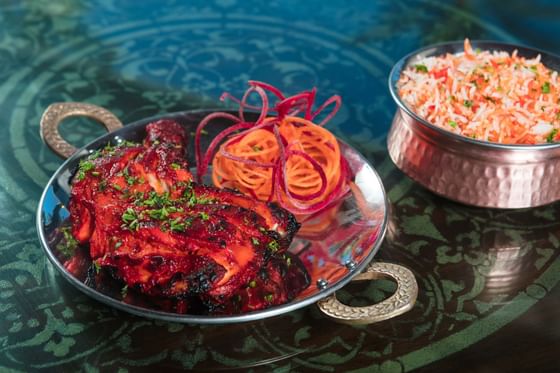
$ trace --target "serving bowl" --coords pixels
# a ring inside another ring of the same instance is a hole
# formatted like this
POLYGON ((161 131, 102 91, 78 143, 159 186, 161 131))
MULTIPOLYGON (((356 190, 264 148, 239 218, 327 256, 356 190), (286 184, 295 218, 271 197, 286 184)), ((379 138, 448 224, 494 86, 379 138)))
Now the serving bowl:
MULTIPOLYGON (((65 239, 63 228, 70 226, 68 204, 72 179, 77 170, 80 160, 109 143, 115 145, 125 141, 140 141, 146 136, 145 127, 151 122, 161 119, 172 119, 181 125, 187 133, 193 133, 201 119, 214 110, 203 110, 172 113, 144 119, 125 126, 109 111, 94 105, 79 103, 57 103, 48 107, 41 120, 41 137, 54 152, 67 159, 54 174, 46 186, 40 201, 37 214, 37 229, 41 243, 49 259, 62 276, 78 289, 94 299, 121 310, 145 317, 185 323, 212 324, 244 322, 275 316, 315 303, 323 313, 338 321, 353 324, 364 324, 392 318, 411 309, 416 299, 418 288, 412 272, 406 268, 392 263, 370 263, 380 246, 386 231, 388 216, 388 204, 380 178, 364 157, 347 144, 340 142, 341 151, 348 162, 351 178, 358 192, 344 198, 332 213, 317 216, 304 222, 288 251, 301 261, 310 276, 310 285, 291 301, 285 304, 258 311, 232 315, 209 315, 181 314, 158 308, 149 299, 125 297, 117 290, 105 284, 90 284, 86 273, 91 270, 91 261, 87 247, 81 248, 83 269, 71 272, 65 264, 68 259, 63 256, 57 246, 65 239), (370 280, 390 277, 397 282, 397 290, 391 297, 379 303, 364 307, 350 307, 339 302, 333 293, 352 280, 370 280), (63 139, 58 131, 59 124, 68 116, 87 116, 101 122, 110 132, 78 150, 63 139), (305 230, 314 224, 324 228, 310 232, 305 230)), ((208 127, 208 134, 203 141, 207 143, 221 130, 230 125, 221 120, 208 127)), ((194 165, 192 151, 187 153, 189 162, 194 165)), ((193 149, 193 138, 186 149, 193 149)))
MULTIPOLYGON (((463 51, 464 42, 462 41, 432 45, 410 53, 395 64, 389 76, 389 90, 398 107, 388 137, 388 150, 391 158, 398 168, 411 178, 433 192, 455 201, 470 205, 493 208, 526 208, 548 204, 560 199, 560 144, 512 145, 496 143, 468 138, 433 125, 419 116, 403 102, 398 92, 397 83, 403 70, 424 58, 449 53, 454 54, 463 51)), ((504 51, 511 53, 516 49, 520 57, 533 58, 540 54, 542 63, 550 69, 560 71, 560 57, 535 49, 511 44, 489 41, 471 41, 473 49, 504 51)))

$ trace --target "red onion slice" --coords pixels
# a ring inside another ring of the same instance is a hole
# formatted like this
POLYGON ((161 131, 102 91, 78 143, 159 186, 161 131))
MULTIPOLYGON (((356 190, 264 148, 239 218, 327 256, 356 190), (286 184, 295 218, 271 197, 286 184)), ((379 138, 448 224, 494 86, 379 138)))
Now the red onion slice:
POLYGON ((287 161, 291 155, 299 156, 303 158, 311 164, 314 169, 319 175, 321 179, 321 185, 320 189, 316 192, 307 195, 303 195, 290 191, 288 183, 285 176, 284 179, 285 183, 281 185, 283 190, 287 195, 291 199, 296 199, 302 201, 309 201, 316 198, 320 196, 324 193, 327 188, 327 178, 322 166, 314 159, 306 153, 302 151, 296 150, 289 150, 285 153, 284 176, 286 173, 287 161))
POLYGON ((312 120, 327 107, 333 103, 335 103, 335 105, 332 111, 319 123, 318 124, 319 126, 323 126, 334 117, 338 111, 341 105, 341 97, 338 95, 333 95, 328 99, 312 114, 310 119, 308 120, 312 120))
MULTIPOLYGON (((236 131, 248 128, 252 125, 251 124, 245 123, 239 123, 228 128, 219 133, 211 142, 207 149, 205 153, 204 159, 199 162, 199 160, 197 157, 197 179, 200 183, 202 179, 205 174, 206 174, 209 164, 214 153, 215 149, 223 139, 232 133, 236 131)), ((195 142, 195 149, 196 147, 196 140, 195 142)))
POLYGON ((195 134, 195 158, 197 170, 197 174, 201 167, 202 157, 202 153, 200 147, 200 137, 203 129, 213 120, 220 118, 230 120, 234 122, 240 122, 239 118, 231 114, 222 112, 216 112, 208 115, 204 118, 202 120, 197 127, 195 134))
POLYGON ((258 81, 250 80, 247 82, 252 86, 256 86, 268 91, 269 91, 275 95, 278 99, 283 100, 284 100, 285 97, 279 89, 267 83, 258 81))

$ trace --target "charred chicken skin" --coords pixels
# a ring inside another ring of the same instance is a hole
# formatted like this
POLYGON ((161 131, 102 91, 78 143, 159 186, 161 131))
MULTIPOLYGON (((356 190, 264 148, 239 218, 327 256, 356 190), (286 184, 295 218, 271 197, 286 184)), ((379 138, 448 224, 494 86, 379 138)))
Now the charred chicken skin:
MULTIPOLYGON (((129 288, 148 296, 178 299, 196 299, 213 312, 232 313, 256 310, 287 302, 295 296, 293 285, 288 286, 284 280, 292 259, 286 251, 299 226, 292 214, 275 205, 258 201, 232 190, 222 190, 193 182, 186 159, 186 138, 183 128, 173 121, 161 120, 148 125, 146 138, 142 144, 124 143, 118 146, 109 146, 94 153, 81 163, 73 182, 69 207, 71 215, 73 236, 82 244, 89 244, 90 255, 96 268, 108 269, 129 288)), ((305 288, 307 279, 305 271, 299 270, 302 280, 297 287, 305 288)), ((188 301, 185 312, 189 311, 188 301)))

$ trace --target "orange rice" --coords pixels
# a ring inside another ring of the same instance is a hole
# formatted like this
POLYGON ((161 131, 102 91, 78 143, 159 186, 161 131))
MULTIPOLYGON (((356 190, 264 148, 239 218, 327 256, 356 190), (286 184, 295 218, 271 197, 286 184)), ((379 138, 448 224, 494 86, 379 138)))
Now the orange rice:
POLYGON ((518 56, 516 49, 512 54, 502 51, 473 51, 468 39, 464 40, 464 52, 442 56, 425 58, 406 68, 402 73, 397 85, 399 94, 405 103, 418 115, 433 124, 455 133, 476 139, 509 144, 534 144, 560 141, 560 84, 557 72, 549 69, 540 62, 540 55, 530 59, 518 56))

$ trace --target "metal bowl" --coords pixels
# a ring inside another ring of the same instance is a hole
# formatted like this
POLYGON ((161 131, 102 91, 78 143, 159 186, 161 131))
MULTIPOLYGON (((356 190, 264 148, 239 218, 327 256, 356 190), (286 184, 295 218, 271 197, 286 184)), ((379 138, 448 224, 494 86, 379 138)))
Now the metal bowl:
MULTIPOLYGON (((388 137, 388 151, 393 162, 407 175, 434 193, 465 204, 483 207, 500 208, 526 208, 548 204, 560 199, 560 144, 516 145, 508 145, 472 139, 453 133, 432 124, 419 116, 404 103, 398 93, 397 84, 402 71, 425 57, 437 56, 449 53, 454 54, 463 51, 463 41, 433 45, 423 48, 404 57, 393 67, 389 77, 389 90, 398 107, 388 137)), ((540 54, 542 63, 550 69, 560 71, 560 57, 536 49, 510 44, 488 41, 472 41, 472 47, 484 50, 497 50, 511 53, 516 49, 520 57, 533 58, 540 54)))
MULTIPOLYGON (((90 104, 74 103, 58 103, 48 107, 41 120, 41 137, 55 153, 68 158, 53 175, 44 190, 37 213, 37 229, 41 243, 49 259, 62 276, 78 289, 94 299, 113 307, 145 317, 185 323, 218 324, 252 321, 282 314, 315 303, 327 315, 337 321, 354 324, 363 324, 389 319, 405 312, 412 308, 417 296, 417 284, 411 271, 399 265, 388 263, 369 263, 380 247, 386 230, 388 215, 387 201, 381 180, 371 165, 355 149, 340 141, 341 150, 348 162, 352 178, 362 199, 360 204, 353 195, 345 197, 335 209, 333 214, 320 215, 303 223, 289 250, 303 264, 311 279, 310 286, 288 303, 263 310, 235 315, 211 315, 179 314, 158 308, 149 299, 124 297, 119 291, 103 284, 90 284, 85 275, 91 264, 87 247, 80 248, 79 262, 84 263, 82 271, 70 271, 64 264, 75 257, 64 258, 57 246, 64 238, 61 228, 70 225, 68 206, 71 181, 81 159, 109 143, 115 145, 125 140, 140 141, 144 138, 147 124, 158 119, 171 119, 182 125, 187 134, 193 132, 198 124, 210 111, 190 111, 166 114, 141 120, 124 126, 114 115, 102 108, 90 104), (352 280, 371 280, 385 277, 393 278, 397 283, 397 290, 391 297, 379 303, 364 307, 351 307, 338 302, 333 293, 352 280), (78 150, 63 140, 58 131, 58 126, 64 118, 78 115, 88 116, 102 123, 110 132, 78 150), (326 218, 327 225, 312 234, 304 231, 311 224, 324 224, 326 218)), ((202 142, 207 144, 219 131, 232 124, 219 120, 208 129, 209 133, 202 142)), ((193 151, 188 153, 189 162, 194 163, 193 151)), ((188 149, 192 149, 193 141, 192 137, 188 149)))

